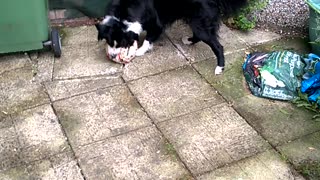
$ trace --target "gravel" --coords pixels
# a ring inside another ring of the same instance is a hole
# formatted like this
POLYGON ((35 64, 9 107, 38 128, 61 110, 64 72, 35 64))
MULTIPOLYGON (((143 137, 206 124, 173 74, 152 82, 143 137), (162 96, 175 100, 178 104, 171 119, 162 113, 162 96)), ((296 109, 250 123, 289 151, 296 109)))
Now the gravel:
POLYGON ((308 27, 309 9, 308 5, 306 4, 304 0, 269 0, 269 3, 265 9, 261 11, 256 13, 258 21, 258 27, 266 28, 272 30, 276 31, 280 33, 287 33, 291 34, 300 33, 305 33, 308 27))

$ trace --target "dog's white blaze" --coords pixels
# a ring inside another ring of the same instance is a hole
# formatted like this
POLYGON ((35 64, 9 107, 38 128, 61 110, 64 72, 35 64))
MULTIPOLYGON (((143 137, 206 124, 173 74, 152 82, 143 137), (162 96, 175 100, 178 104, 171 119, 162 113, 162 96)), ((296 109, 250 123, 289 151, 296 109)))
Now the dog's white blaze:
POLYGON ((120 54, 121 50, 121 48, 116 48, 117 43, 118 42, 114 41, 114 47, 111 47, 108 43, 108 52, 109 56, 112 56, 120 54))
POLYGON ((137 50, 136 55, 137 56, 141 56, 145 54, 145 53, 153 48, 153 44, 151 44, 148 40, 144 40, 143 45, 137 50))
POLYGON ((143 30, 142 26, 139 22, 135 21, 137 22, 129 22, 125 20, 125 21, 122 22, 129 27, 127 29, 126 31, 128 31, 126 32, 131 31, 139 35, 143 30))
POLYGON ((107 15, 107 17, 106 15, 101 23, 102 24, 106 24, 112 19, 114 19, 118 21, 120 20, 114 16, 111 16, 107 15))

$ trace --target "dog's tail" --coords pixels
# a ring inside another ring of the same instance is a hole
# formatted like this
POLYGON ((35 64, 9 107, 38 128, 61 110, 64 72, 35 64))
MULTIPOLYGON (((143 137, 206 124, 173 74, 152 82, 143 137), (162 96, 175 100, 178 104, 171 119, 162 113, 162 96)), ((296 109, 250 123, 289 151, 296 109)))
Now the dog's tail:
POLYGON ((220 10, 224 17, 225 16, 230 16, 236 13, 237 12, 248 3, 248 0, 216 0, 218 1, 220 6, 220 10))

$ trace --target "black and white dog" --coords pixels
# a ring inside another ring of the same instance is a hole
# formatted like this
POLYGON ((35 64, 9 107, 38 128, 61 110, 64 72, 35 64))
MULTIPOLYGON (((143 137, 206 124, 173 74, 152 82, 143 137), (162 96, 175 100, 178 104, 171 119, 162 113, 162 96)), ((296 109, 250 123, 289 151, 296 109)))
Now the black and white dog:
POLYGON ((175 21, 181 19, 189 24, 193 32, 193 36, 182 38, 184 44, 194 44, 200 41, 202 41, 210 46, 217 58, 217 66, 215 70, 215 74, 222 74, 225 64, 223 47, 218 40, 218 31, 221 17, 229 15, 233 13, 246 4, 248 0, 111 0, 107 10, 106 15, 103 21, 96 25, 98 32, 98 39, 100 40, 105 39, 109 47, 108 50, 109 58, 114 59, 120 52, 120 48, 127 48, 133 45, 134 41, 138 41, 141 32, 146 31, 146 38, 141 47, 136 52, 136 56, 140 56, 144 54, 149 50, 152 49, 152 43, 158 39, 166 26, 171 24, 175 21))

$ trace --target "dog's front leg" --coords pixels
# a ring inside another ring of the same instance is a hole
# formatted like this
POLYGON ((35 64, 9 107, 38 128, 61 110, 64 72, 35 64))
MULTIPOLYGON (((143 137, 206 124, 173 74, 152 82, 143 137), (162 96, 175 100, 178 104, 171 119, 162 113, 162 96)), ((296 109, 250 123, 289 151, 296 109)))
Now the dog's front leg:
POLYGON ((144 40, 144 41, 141 47, 137 49, 139 50, 136 51, 136 56, 141 56, 145 54, 145 53, 153 48, 153 44, 149 41, 148 40, 144 40))

